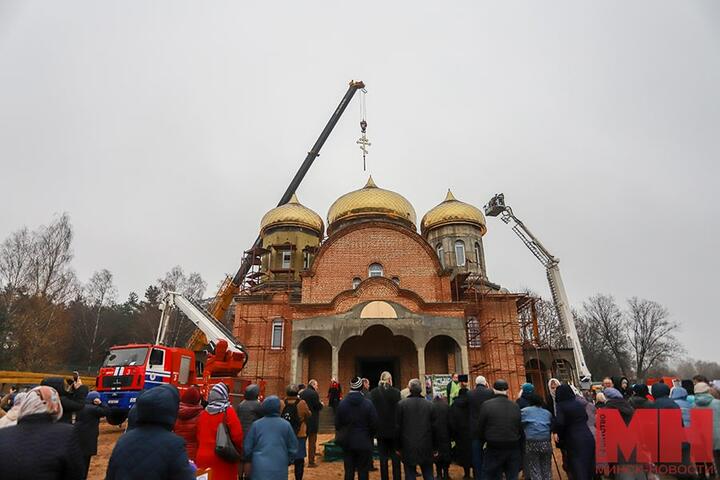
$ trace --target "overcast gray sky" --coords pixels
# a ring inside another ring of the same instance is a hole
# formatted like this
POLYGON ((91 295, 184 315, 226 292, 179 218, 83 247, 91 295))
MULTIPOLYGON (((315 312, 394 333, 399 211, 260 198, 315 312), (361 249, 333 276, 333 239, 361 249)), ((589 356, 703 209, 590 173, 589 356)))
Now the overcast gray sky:
MULTIPOLYGON (((23 225, 34 227, 66 210, 76 230, 74 267, 83 281, 101 267, 113 271, 121 296, 144 289, 175 264, 202 274, 212 292, 225 273, 235 273, 242 253, 256 236, 261 215, 275 204, 352 79, 363 79, 368 86, 369 168, 378 185, 401 193, 413 203, 420 217, 443 198, 449 186, 460 200, 480 206, 501 190, 516 212, 560 260, 570 300, 577 305, 596 292, 651 298, 665 304, 683 327, 681 336, 691 356, 719 361, 717 306, 719 259, 718 137, 720 133, 720 3, 713 1, 402 2, 62 1, 0 0, 0 239, 23 225)), ((353 102, 298 191, 299 199, 324 217, 333 199, 364 184, 366 177, 355 141, 359 135, 359 103, 353 102)), ((543 269, 504 223, 490 218, 485 241, 489 278, 511 289, 527 287, 548 295, 543 269)))

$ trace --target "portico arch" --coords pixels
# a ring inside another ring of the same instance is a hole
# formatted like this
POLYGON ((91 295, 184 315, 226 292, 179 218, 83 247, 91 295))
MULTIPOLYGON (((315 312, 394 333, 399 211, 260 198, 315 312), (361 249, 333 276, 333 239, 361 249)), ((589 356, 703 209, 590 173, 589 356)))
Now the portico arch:
POLYGON ((447 374, 455 372, 466 373, 463 368, 463 362, 461 358, 461 351, 460 346, 455 339, 447 335, 436 335, 429 340, 425 346, 424 350, 426 369, 427 374, 447 374))
POLYGON ((325 338, 318 336, 311 336, 306 338, 298 345, 296 359, 297 357, 297 367, 295 372, 291 375, 293 383, 304 383, 313 378, 318 380, 320 391, 325 391, 329 385, 329 381, 332 376, 331 366, 332 364, 332 348, 329 342, 325 338))

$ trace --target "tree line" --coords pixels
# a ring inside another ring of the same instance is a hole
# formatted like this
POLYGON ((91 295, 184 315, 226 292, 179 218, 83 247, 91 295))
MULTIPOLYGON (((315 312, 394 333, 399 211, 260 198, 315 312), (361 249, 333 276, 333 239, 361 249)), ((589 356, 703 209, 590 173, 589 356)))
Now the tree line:
MULTIPOLYGON (((118 301, 112 273, 106 269, 97 270, 85 283, 79 279, 72 267, 73 252, 72 248, 73 230, 68 214, 63 214, 48 224, 32 230, 25 227, 10 234, 0 245, 0 369, 47 371, 55 369, 74 370, 93 373, 101 363, 108 348, 117 344, 154 342, 160 317, 158 305, 166 291, 177 291, 195 300, 203 300, 207 285, 198 273, 186 274, 180 266, 173 267, 156 281, 149 283, 141 299, 136 292, 131 292, 125 301, 118 301)), ((193 325, 179 315, 174 315, 169 326, 169 338, 177 344, 186 341, 192 333, 193 325)))
MULTIPOLYGON (((37 371, 57 369, 94 372, 101 363, 107 349, 113 345, 154 342, 160 317, 158 305, 166 291, 177 291, 196 301, 203 300, 207 285, 198 273, 186 273, 177 265, 146 287, 142 298, 134 291, 123 301, 118 300, 112 273, 106 269, 97 270, 85 283, 78 279, 72 267, 73 252, 72 247, 73 231, 69 216, 64 214, 33 230, 24 227, 10 234, 0 245, 0 368, 37 371)), ((580 339, 589 369, 596 375, 619 375, 640 379, 661 375, 677 375, 687 378, 696 373, 702 373, 712 378, 720 378, 720 363, 684 359, 669 366, 670 361, 681 359, 684 349, 676 336, 680 324, 671 318, 667 309, 655 301, 631 297, 622 309, 611 295, 597 294, 586 300, 579 309, 573 310, 580 339)), ((556 349, 569 346, 552 301, 541 299, 536 302, 540 346, 556 349)), ((193 332, 194 326, 181 315, 175 313, 169 326, 169 344, 183 344, 193 332)))

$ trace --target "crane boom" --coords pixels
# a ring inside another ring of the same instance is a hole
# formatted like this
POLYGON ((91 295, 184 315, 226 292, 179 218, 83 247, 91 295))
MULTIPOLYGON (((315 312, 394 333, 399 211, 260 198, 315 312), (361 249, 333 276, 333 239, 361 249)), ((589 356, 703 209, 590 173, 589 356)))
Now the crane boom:
POLYGON ((168 292, 158 306, 161 311, 161 318, 156 340, 156 344, 164 345, 171 312, 173 308, 179 309, 205 336, 208 341, 214 346, 221 340, 225 340, 230 351, 238 352, 248 356, 244 347, 221 322, 212 317, 210 313, 197 303, 177 292, 168 292))
MULTIPOLYGON (((366 88, 362 81, 350 81, 348 89, 335 110, 320 135, 311 148, 277 205, 282 206, 290 200, 314 161, 319 155, 321 149, 355 94, 358 90, 366 88)), ((220 288, 210 309, 211 315, 218 320, 222 320, 232 301, 233 296, 237 293, 252 265, 253 255, 245 255, 237 271, 233 277, 225 280, 220 288)), ((206 342, 202 331, 195 331, 188 343, 188 348, 196 350, 202 347, 206 342)), ((258 249, 262 244, 262 238, 258 236, 251 247, 251 251, 258 249)))
POLYGON ((495 217, 499 215, 502 221, 509 225, 513 221, 512 229, 545 268, 553 302, 568 339, 573 347, 573 353, 580 383, 588 388, 591 380, 591 373, 587 367, 567 295, 562 279, 559 267, 559 259, 553 256, 525 225, 522 221, 515 216, 511 208, 504 203, 504 194, 497 194, 485 207, 486 215, 495 217))

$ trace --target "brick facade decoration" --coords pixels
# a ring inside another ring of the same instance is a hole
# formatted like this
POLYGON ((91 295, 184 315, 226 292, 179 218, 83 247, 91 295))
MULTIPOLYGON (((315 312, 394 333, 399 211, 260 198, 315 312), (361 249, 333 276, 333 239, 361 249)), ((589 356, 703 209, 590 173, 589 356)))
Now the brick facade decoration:
MULTIPOLYGON (((432 231, 419 234, 411 226, 415 212, 403 197, 384 190, 384 198, 391 196, 393 212, 385 216, 376 203, 365 211, 348 193, 343 202, 352 208, 352 222, 328 224, 329 235, 312 251, 312 260, 296 275, 281 283, 271 276, 243 289, 235 298, 234 334, 246 345, 250 359, 241 375, 255 382, 264 382, 266 394, 282 393, 288 383, 306 383, 311 377, 319 380, 321 397, 325 397, 331 378, 337 378, 346 391, 351 376, 366 376, 374 383, 383 369, 393 373, 395 384, 403 388, 410 379, 427 374, 467 373, 472 377, 482 374, 490 380, 506 378, 515 393, 526 379, 518 315, 518 303, 525 295, 505 292, 485 279, 484 262, 477 262, 474 278, 471 264, 460 270, 441 264, 435 248, 426 238, 432 231)), ((268 260, 258 257, 256 278, 262 278, 268 260)), ((373 184, 359 191, 367 199, 378 188, 373 184)), ((282 234, 282 221, 273 224, 272 235, 279 238, 282 234)), ((293 235, 287 235, 281 238, 292 249, 293 235)), ((468 249, 467 258, 475 259, 472 249, 468 249)), ((333 211, 335 217, 343 217, 343 212, 333 211)), ((456 231, 444 224, 445 232, 456 231)), ((266 245, 267 255, 275 254, 266 245)), ((467 236, 466 226, 460 230, 467 236)), ((288 231, 298 226, 288 225, 288 231)))

